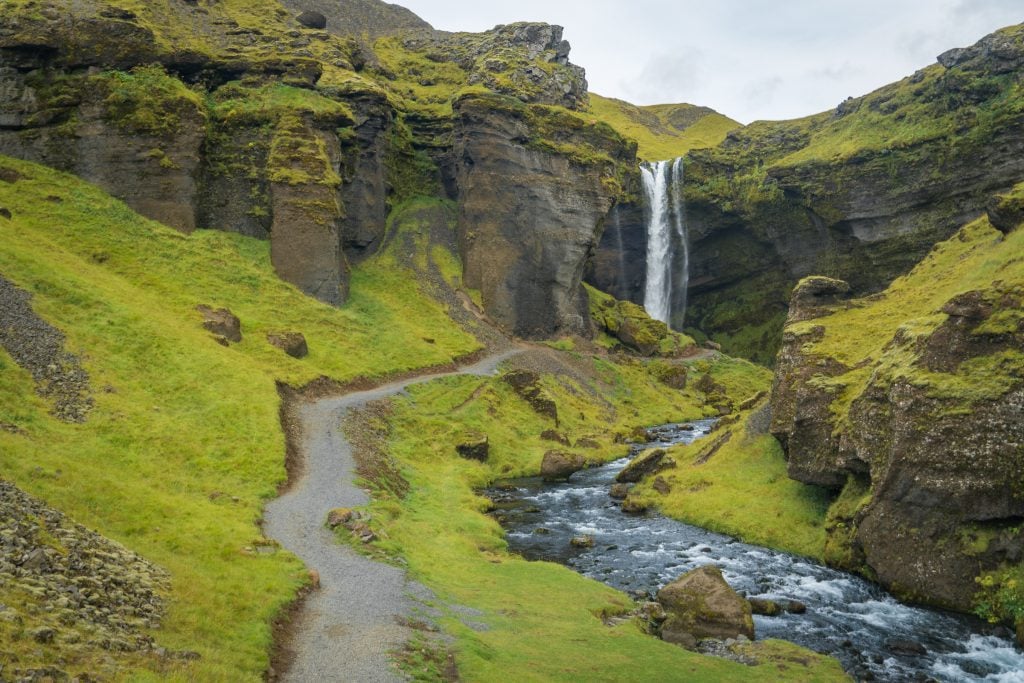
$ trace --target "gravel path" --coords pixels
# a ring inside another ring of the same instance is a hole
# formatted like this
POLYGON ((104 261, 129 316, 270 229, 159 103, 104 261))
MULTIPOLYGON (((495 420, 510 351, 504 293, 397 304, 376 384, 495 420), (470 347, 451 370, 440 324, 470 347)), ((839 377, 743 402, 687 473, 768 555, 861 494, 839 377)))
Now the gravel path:
POLYGON ((317 400, 299 407, 301 457, 304 461, 301 478, 283 495, 266 506, 263 531, 320 573, 320 589, 309 594, 292 626, 291 642, 294 656, 287 671, 279 672, 280 680, 301 683, 336 681, 355 683, 400 681, 405 680, 388 655, 399 649, 410 639, 411 631, 400 623, 400 617, 409 617, 416 602, 412 594, 424 594, 427 590, 407 579, 404 570, 368 559, 340 542, 324 525, 328 511, 337 507, 355 507, 368 503, 367 493, 353 484, 354 466, 351 448, 340 428, 345 411, 400 392, 408 386, 446 376, 461 374, 491 375, 501 362, 521 351, 513 348, 453 372, 407 379, 370 390, 317 400))

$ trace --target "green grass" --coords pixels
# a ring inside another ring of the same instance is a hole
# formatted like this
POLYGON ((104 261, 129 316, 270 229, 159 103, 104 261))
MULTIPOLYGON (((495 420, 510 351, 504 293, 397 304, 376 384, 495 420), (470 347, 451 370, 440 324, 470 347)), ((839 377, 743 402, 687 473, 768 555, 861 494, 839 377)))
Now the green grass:
POLYGON ((669 494, 663 495, 652 490, 650 481, 642 482, 631 494, 632 498, 656 507, 665 514, 691 524, 734 536, 746 541, 821 560, 824 554, 825 536, 824 519, 831 497, 826 491, 794 481, 788 477, 783 451, 775 438, 767 434, 749 436, 745 419, 739 423, 687 446, 676 447, 668 451, 678 466, 659 475, 672 486, 669 494), (706 463, 695 463, 707 446, 724 431, 733 435, 706 463))
POLYGON ((719 113, 689 104, 641 106, 591 93, 589 111, 594 117, 607 123, 623 136, 638 141, 638 158, 650 161, 670 159, 681 156, 693 149, 714 147, 723 141, 729 132, 742 126, 738 123, 719 113))
MULTIPOLYGON (((751 668, 697 655, 643 634, 633 621, 607 626, 601 618, 627 612, 634 606, 626 596, 558 565, 544 562, 528 562, 509 554, 498 523, 483 513, 489 504, 473 492, 497 478, 537 473, 543 452, 558 445, 538 439, 541 431, 554 425, 536 414, 499 379, 456 377, 410 388, 409 396, 391 401, 389 450, 412 485, 410 495, 400 500, 379 489, 371 508, 387 554, 403 556, 413 576, 435 590, 443 613, 440 625, 456 639, 453 647, 463 680, 490 681, 514 671, 517 680, 544 681, 678 680, 683 681, 780 680, 820 681, 846 679, 836 662, 787 644, 768 641, 752 648, 763 663, 751 668), (491 455, 486 464, 458 459, 453 448, 465 431, 482 432, 489 436, 491 455), (447 605, 464 605, 483 612, 471 620, 487 623, 485 632, 468 628, 447 605)), ((560 428, 573 442, 580 436, 594 436, 601 444, 599 450, 577 450, 590 459, 602 461, 625 454, 625 447, 610 440, 613 433, 624 433, 633 427, 704 414, 698 395, 670 392, 653 380, 643 364, 591 360, 601 394, 590 394, 583 385, 567 386, 547 376, 545 387, 559 405, 560 428)))
MULTIPOLYGON (((122 543, 172 572, 172 587, 165 626, 152 635, 165 647, 199 651, 199 661, 161 675, 193 680, 258 680, 267 664, 271 620, 305 580, 300 564, 284 552, 261 556, 243 550, 261 536, 257 525, 262 506, 285 476, 276 380, 300 385, 324 374, 338 380, 378 376, 446 362, 477 349, 476 340, 454 327, 441 307, 420 293, 415 282, 395 267, 380 267, 372 260, 354 270, 351 301, 341 310, 320 304, 275 278, 266 243, 226 233, 200 231, 188 237, 147 220, 85 183, 40 167, 3 158, 0 163, 26 176, 14 184, 0 183, 0 204, 12 210, 13 220, 0 219, 0 274, 33 293, 35 311, 66 333, 70 351, 80 354, 91 377, 97 405, 83 426, 57 422, 33 392, 28 377, 5 356, 0 357, 0 421, 21 427, 25 436, 0 430, 0 468, 6 477, 86 525, 122 543), (201 327, 195 304, 226 306, 242 319, 244 341, 229 348, 220 347, 201 327), (266 332, 301 331, 309 341, 310 356, 303 360, 292 359, 266 343, 266 332)), ((110 653, 95 652, 83 664, 102 662, 110 653)), ((121 665, 155 667, 157 663, 130 659, 121 665)))

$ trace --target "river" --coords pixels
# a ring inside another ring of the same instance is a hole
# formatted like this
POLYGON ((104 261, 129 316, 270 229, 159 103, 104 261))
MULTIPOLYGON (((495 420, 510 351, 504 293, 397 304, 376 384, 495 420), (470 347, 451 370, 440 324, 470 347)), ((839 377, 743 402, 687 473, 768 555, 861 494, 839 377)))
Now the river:
MULTIPOLYGON (((550 484, 536 478, 515 480, 489 490, 512 549, 528 559, 554 561, 623 591, 653 593, 688 570, 707 564, 717 564, 732 587, 748 597, 805 603, 807 612, 773 617, 754 616, 757 639, 780 638, 835 657, 859 680, 900 681, 984 681, 1024 683, 1024 654, 1004 635, 980 621, 960 615, 903 604, 877 586, 854 575, 837 571, 805 558, 746 543, 652 513, 628 516, 607 493, 616 475, 630 460, 625 458, 607 465, 579 472, 566 483, 550 484), (571 539, 584 534, 595 538, 593 548, 573 547, 571 539)), ((683 425, 667 425, 652 431, 658 440, 634 448, 634 454, 642 449, 690 442, 708 433, 714 421, 706 420, 683 425)))

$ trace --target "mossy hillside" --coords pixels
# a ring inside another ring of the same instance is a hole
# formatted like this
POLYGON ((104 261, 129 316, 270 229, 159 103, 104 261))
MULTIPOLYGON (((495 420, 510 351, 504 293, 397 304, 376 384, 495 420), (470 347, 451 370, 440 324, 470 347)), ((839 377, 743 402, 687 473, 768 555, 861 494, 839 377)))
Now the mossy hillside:
POLYGON ((723 141, 728 133, 742 126, 738 123, 710 109, 689 104, 638 106, 619 100, 591 93, 589 112, 596 118, 610 125, 624 137, 636 140, 638 144, 638 158, 649 161, 670 159, 682 156, 693 149, 714 147, 723 141))
MULTIPOLYGON (((25 434, 0 430, 0 465, 5 477, 81 522, 122 543, 172 572, 172 587, 165 626, 152 634, 163 647, 200 652, 196 663, 127 658, 93 650, 76 659, 82 670, 99 669, 113 655, 122 675, 144 676, 143 668, 180 680, 257 680, 268 663, 272 619, 306 580, 300 564, 285 553, 258 554, 260 509, 286 475, 276 381, 300 385, 323 375, 342 381, 443 364, 479 348, 475 340, 453 326, 442 307, 422 295, 412 279, 397 269, 366 264, 355 269, 353 295, 344 309, 326 307, 274 277, 266 243, 226 233, 199 231, 188 237, 144 219, 92 187, 63 174, 5 158, 0 163, 24 176, 13 184, 0 181, 0 204, 12 211, 12 220, 0 219, 0 274, 33 293, 35 311, 67 334, 69 349, 83 357, 95 393, 96 407, 83 426, 57 422, 34 395, 27 375, 4 357, 0 374, 0 422, 18 426, 25 434), (195 305, 226 306, 242 319, 244 341, 226 349, 201 328, 195 305), (293 360, 265 341, 267 331, 301 331, 309 341, 310 356, 293 360)), ((31 665, 39 648, 34 647, 17 666, 31 665)))
MULTIPOLYGON (((412 574, 438 593, 442 628, 456 638, 452 646, 463 680, 490 680, 512 669, 523 680, 717 680, 846 680, 836 662, 787 645, 779 646, 770 641, 755 648, 760 666, 739 668, 733 663, 696 655, 643 634, 634 622, 604 624, 602 619, 628 612, 633 606, 628 597, 555 564, 525 561, 509 554, 499 525, 484 513, 489 503, 473 492, 499 478, 537 473, 543 452, 559 445, 539 439, 542 431, 555 427, 550 419, 539 416, 500 379, 455 377, 409 388, 409 396, 393 400, 383 429, 390 432, 389 450, 412 489, 403 499, 378 486, 371 508, 384 552, 405 559, 412 574), (469 433, 488 435, 491 453, 486 463, 464 461, 455 454, 455 445, 469 433), (471 620, 486 622, 487 630, 467 628, 451 605, 463 605, 483 612, 471 620), (780 648, 800 657, 782 657, 780 648)), ((590 366, 582 382, 545 374, 543 386, 559 407, 559 428, 572 444, 587 436, 601 444, 597 449, 568 447, 593 463, 624 455, 627 447, 615 444, 611 434, 631 431, 634 426, 708 414, 699 393, 673 392, 658 384, 648 364, 636 362, 621 364, 570 352, 574 368, 590 366)), ((722 376, 738 374, 735 368, 722 367, 722 376)))

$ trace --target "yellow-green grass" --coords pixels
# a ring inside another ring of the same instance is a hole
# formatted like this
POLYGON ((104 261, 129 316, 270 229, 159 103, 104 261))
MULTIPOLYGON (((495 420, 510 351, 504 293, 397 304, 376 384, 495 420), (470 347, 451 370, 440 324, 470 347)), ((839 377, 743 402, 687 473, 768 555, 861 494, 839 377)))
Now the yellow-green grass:
MULTIPOLYGON (((951 238, 939 244, 910 273, 897 279, 883 292, 840 308, 828 316, 789 326, 786 331, 796 334, 807 334, 820 325, 823 337, 805 344, 804 352, 836 359, 854 370, 836 378, 821 378, 820 383, 834 390, 838 398, 833 403, 833 411, 839 419, 837 427, 841 429, 850 402, 863 391, 874 374, 881 371, 891 378, 905 378, 926 387, 938 397, 960 396, 968 403, 1003 393, 1012 374, 1006 372, 1007 364, 1021 366, 1020 353, 1009 352, 971 360, 953 374, 930 373, 914 364, 913 352, 904 345, 886 348, 899 330, 910 338, 929 334, 947 318, 940 308, 957 295, 975 290, 988 291, 996 281, 1011 285, 1024 285, 1024 231, 1018 230, 1003 237, 984 217, 967 225, 951 238)), ((1000 313, 1015 319, 1006 321, 1015 325, 1020 313, 1011 310, 1000 313)), ((1000 320, 991 320, 986 325, 999 325, 1000 320)))
POLYGON ((224 233, 204 232, 186 236, 143 218, 91 186, 66 175, 4 157, 0 164, 25 176, 14 184, 0 182, 0 204, 13 212, 12 220, 0 219, 0 274, 33 293, 34 310, 66 334, 68 349, 80 355, 89 374, 97 405, 84 425, 57 422, 33 392, 29 377, 4 355, 0 360, 0 422, 17 425, 25 435, 0 430, 0 473, 90 527, 122 543, 172 572, 172 587, 164 627, 152 633, 163 647, 199 651, 201 659, 168 676, 206 681, 258 680, 267 664, 273 618, 304 581, 300 564, 284 552, 265 555, 245 551, 261 536, 257 524, 263 504, 286 475, 276 380, 301 384, 323 375, 342 381, 362 376, 375 377, 450 361, 479 347, 475 340, 455 327, 438 304, 422 295, 412 279, 393 266, 378 267, 373 259, 354 270, 351 301, 340 310, 304 296, 272 274, 267 243, 224 233), (196 303, 226 306, 242 319, 244 340, 225 349, 201 328, 196 303), (295 361, 267 343, 265 333, 283 330, 304 332, 310 344, 310 357, 295 361))
POLYGON ((818 559, 823 559, 825 539, 825 515, 832 498, 825 490, 799 483, 788 477, 783 451, 775 438, 768 434, 749 435, 747 431, 747 414, 743 420, 692 444, 673 448, 668 452, 678 465, 659 474, 672 487, 668 494, 663 495, 654 491, 649 480, 640 483, 630 494, 631 498, 654 506, 667 515, 685 522, 737 537, 742 540, 818 559), (731 438, 702 465, 696 462, 714 440, 731 431, 731 438))
MULTIPOLYGON (((763 663, 755 668, 697 655, 644 634, 633 620, 607 626, 601 618, 626 613, 634 606, 626 596, 561 566, 545 562, 528 562, 508 553, 499 524, 483 513, 490 503, 473 492, 503 476, 537 473, 543 451, 559 445, 539 440, 539 433, 554 423, 537 415, 500 380, 459 377, 413 387, 407 397, 392 400, 390 449, 412 486, 409 496, 398 500, 381 491, 372 507, 387 553, 404 557, 412 574, 436 591, 442 611, 441 627, 456 638, 453 647, 463 681, 490 681, 514 673, 518 681, 578 681, 667 680, 677 681, 790 680, 812 681, 847 680, 836 662, 793 646, 769 641, 754 649, 763 663), (453 448, 466 429, 488 434, 491 454, 487 464, 461 460, 453 448), (454 603, 483 612, 470 620, 487 623, 487 630, 472 629, 460 621, 457 612, 445 609, 454 603)), ((545 385, 565 417, 559 427, 573 439, 584 434, 597 434, 602 449, 578 452, 600 460, 625 454, 625 446, 612 444, 608 437, 638 422, 647 424, 703 414, 699 405, 672 397, 638 365, 619 366, 605 363, 600 371, 619 397, 631 394, 644 400, 622 408, 603 402, 600 397, 552 383, 545 385)))
POLYGON ((681 130, 670 122, 669 116, 682 110, 698 109, 692 104, 640 106, 590 93, 590 114, 607 123, 623 136, 638 141, 638 157, 644 160, 653 161, 676 158, 693 149, 713 147, 722 142, 730 131, 740 128, 741 124, 717 112, 709 112, 681 130))

